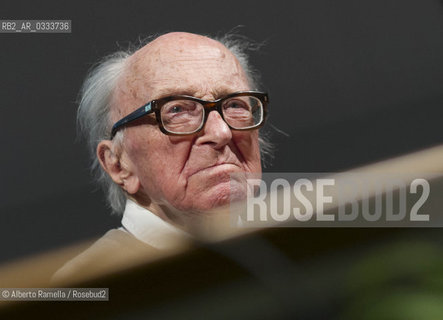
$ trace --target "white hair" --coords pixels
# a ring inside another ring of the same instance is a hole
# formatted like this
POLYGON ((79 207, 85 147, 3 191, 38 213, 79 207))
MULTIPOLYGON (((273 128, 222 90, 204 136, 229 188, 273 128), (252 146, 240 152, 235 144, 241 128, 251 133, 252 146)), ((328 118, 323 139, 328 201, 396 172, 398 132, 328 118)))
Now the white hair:
MULTIPOLYGON (((133 53, 154 39, 154 37, 148 37, 149 41, 140 41, 140 45, 126 50, 121 50, 105 57, 96 64, 89 72, 81 88, 77 118, 79 132, 87 141, 89 151, 91 159, 91 170, 97 183, 102 187, 107 196, 107 200, 114 213, 122 213, 124 209, 126 200, 126 194, 120 186, 113 182, 109 175, 104 171, 99 162, 96 152, 98 143, 103 140, 109 139, 112 125, 111 117, 113 94, 119 79, 125 69, 127 60, 133 53)), ((235 55, 247 77, 251 89, 259 89, 259 73, 250 65, 247 51, 256 50, 260 47, 245 37, 234 34, 229 34, 213 39, 220 42, 235 55)), ((272 145, 260 132, 259 142, 263 165, 265 165, 264 158, 271 155, 272 145)), ((118 146, 122 143, 124 130, 119 130, 113 140, 114 146, 118 146)))

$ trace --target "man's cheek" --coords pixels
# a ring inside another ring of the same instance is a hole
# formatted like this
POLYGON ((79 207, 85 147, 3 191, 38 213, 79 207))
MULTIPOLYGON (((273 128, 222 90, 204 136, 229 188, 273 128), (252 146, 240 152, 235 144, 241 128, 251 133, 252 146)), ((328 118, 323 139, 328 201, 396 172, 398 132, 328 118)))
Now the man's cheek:
POLYGON ((233 138, 235 144, 240 151, 242 155, 247 159, 244 160, 249 160, 259 158, 259 153, 258 132, 247 133, 249 132, 238 132, 233 138))
POLYGON ((161 192, 163 199, 170 200, 182 198, 186 192, 185 187, 185 183, 179 180, 176 175, 171 174, 171 172, 164 172, 157 180, 156 187, 157 185, 157 192, 161 192))

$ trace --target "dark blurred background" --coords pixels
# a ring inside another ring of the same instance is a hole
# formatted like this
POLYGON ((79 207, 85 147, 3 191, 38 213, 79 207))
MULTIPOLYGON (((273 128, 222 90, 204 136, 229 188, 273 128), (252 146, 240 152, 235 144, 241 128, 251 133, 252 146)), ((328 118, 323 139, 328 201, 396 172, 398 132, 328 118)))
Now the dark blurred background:
POLYGON ((72 34, 0 34, 0 149, 0 263, 26 255, 41 252, 100 235, 119 224, 119 217, 110 215, 102 194, 91 182, 88 157, 84 144, 76 138, 76 103, 78 91, 88 69, 101 57, 151 34, 170 31, 184 31, 214 35, 225 33, 235 28, 237 32, 266 45, 251 57, 252 64, 261 71, 264 89, 269 92, 271 100, 270 118, 265 129, 276 147, 274 159, 265 170, 277 172, 318 172, 339 171, 396 156, 442 143, 443 63, 443 3, 436 0, 360 0, 236 1, 133 1, 4 1, 0 2, 0 19, 72 19, 72 34))

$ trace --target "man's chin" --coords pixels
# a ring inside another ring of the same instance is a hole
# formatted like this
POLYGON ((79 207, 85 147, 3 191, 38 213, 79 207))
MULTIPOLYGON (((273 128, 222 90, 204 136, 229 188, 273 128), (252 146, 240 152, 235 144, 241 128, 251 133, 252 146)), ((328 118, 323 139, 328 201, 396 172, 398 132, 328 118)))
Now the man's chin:
POLYGON ((237 182, 225 181, 211 186, 205 185, 203 190, 199 189, 194 191, 188 189, 188 196, 193 197, 189 201, 187 206, 186 204, 179 206, 180 210, 186 212, 205 213, 209 214, 218 211, 224 211, 229 209, 231 202, 235 202, 245 200, 247 196, 247 188, 246 184, 237 182))

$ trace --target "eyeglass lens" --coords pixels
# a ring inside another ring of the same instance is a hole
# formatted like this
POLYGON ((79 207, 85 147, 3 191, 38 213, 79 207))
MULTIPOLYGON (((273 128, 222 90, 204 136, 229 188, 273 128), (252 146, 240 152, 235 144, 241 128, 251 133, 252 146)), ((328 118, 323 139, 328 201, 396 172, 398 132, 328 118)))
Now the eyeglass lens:
MULTIPOLYGON (((167 102, 162 106, 160 114, 163 127, 168 131, 174 133, 192 133, 198 130, 203 123, 205 115, 205 110, 203 105, 197 101, 184 99, 180 99, 167 102)), ((233 129, 245 129, 252 128, 259 125, 263 119, 263 106, 261 100, 253 96, 240 96, 230 98, 224 101, 221 107, 224 119, 233 129)))

